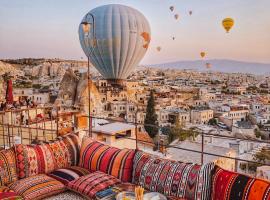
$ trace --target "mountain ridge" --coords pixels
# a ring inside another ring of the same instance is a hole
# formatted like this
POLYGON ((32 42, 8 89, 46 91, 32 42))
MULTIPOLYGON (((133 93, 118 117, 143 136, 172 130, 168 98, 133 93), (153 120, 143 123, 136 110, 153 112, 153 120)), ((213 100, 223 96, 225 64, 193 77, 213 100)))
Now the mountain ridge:
POLYGON ((181 69, 186 69, 202 71, 210 71, 206 67, 206 63, 211 63, 211 68, 209 69, 212 71, 216 71, 230 73, 248 73, 260 75, 265 74, 270 74, 270 63, 265 63, 253 62, 243 61, 228 59, 210 59, 208 60, 188 60, 169 62, 158 64, 147 65, 147 66, 152 67, 162 68, 181 69))

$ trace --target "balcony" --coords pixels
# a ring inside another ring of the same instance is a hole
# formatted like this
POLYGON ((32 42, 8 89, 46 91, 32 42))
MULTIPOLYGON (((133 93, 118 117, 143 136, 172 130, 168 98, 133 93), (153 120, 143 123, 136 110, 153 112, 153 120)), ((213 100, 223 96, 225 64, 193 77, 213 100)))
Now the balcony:
MULTIPOLYGON (((49 144, 53 141, 60 137, 64 137, 70 133, 78 133, 81 139, 85 136, 91 136, 95 141, 103 143, 115 148, 124 149, 124 148, 140 150, 145 153, 154 155, 161 159, 166 159, 180 161, 186 163, 194 163, 194 166, 208 166, 211 162, 222 169, 229 170, 221 173, 231 173, 235 176, 239 174, 248 174, 251 180, 259 180, 250 177, 268 178, 259 174, 262 172, 258 169, 256 175, 255 171, 257 166, 264 165, 260 169, 270 167, 269 163, 260 162, 253 160, 254 150, 268 150, 270 142, 256 139, 239 138, 228 135, 224 135, 220 133, 216 133, 212 130, 207 130, 204 126, 200 129, 196 130, 196 136, 187 139, 183 141, 177 139, 169 144, 166 140, 166 136, 159 134, 155 140, 151 139, 143 130, 145 124, 139 123, 132 123, 114 119, 91 116, 92 126, 88 129, 88 116, 81 113, 76 108, 42 107, 13 110, 8 110, 4 112, 0 112, 0 144, 2 149, 10 149, 13 145, 20 144, 26 145, 31 144, 49 144), (244 150, 238 147, 245 145, 253 146, 244 150), (225 140, 228 141, 229 147, 223 144, 225 140)), ((66 192, 47 198, 50 199, 57 199, 57 197, 66 199, 83 198, 82 196, 78 196, 72 192, 66 192)), ((238 190, 234 187, 231 193, 238 190)), ((192 199, 191 197, 185 196, 186 199, 192 199)), ((263 184, 269 184, 267 180, 263 184)), ((144 185, 146 189, 149 189, 147 185, 144 185)), ((216 198, 219 195, 214 194, 216 198)), ((248 195, 252 194, 251 190, 248 195)), ((241 178, 246 176, 241 175, 241 178)))

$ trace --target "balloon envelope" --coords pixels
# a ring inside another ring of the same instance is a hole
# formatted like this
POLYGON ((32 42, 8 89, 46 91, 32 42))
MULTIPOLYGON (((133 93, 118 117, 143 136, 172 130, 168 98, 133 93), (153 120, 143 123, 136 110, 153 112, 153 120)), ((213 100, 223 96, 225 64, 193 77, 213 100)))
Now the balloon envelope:
POLYGON ((104 78, 113 80, 126 79, 131 72, 136 67, 147 51, 151 38, 150 27, 146 18, 139 11, 127 6, 115 4, 109 4, 111 5, 106 5, 95 8, 85 15, 79 27, 79 37, 82 48, 84 52, 89 58, 91 62, 101 74, 104 78), (83 26, 86 22, 91 24, 89 32, 85 34, 83 26))
POLYGON ((173 11, 174 10, 174 6, 170 6, 170 10, 173 11))
POLYGON ((204 58, 206 54, 205 52, 201 52, 200 54, 202 58, 204 58))
POLYGON ((224 20, 223 18, 222 24, 227 33, 229 33, 230 29, 232 28, 234 24, 234 20, 231 18, 225 18, 224 20))

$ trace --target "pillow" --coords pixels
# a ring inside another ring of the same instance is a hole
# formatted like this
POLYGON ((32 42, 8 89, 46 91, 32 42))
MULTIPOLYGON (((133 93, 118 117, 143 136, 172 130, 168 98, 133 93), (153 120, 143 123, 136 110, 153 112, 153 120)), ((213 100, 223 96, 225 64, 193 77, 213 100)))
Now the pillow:
POLYGON ((13 190, 18 194, 24 198, 24 200, 35 200, 42 199, 46 197, 52 196, 65 191, 65 186, 60 182, 44 174, 40 174, 38 175, 19 180, 11 184, 9 187, 13 190))
POLYGON ((16 155, 17 165, 18 176, 20 179, 43 173, 49 173, 53 171, 56 167, 56 162, 54 158, 54 156, 50 147, 48 144, 34 145, 24 145, 20 144, 15 146, 16 151, 16 155))
POLYGON ((86 169, 76 166, 71 166, 73 167, 58 169, 50 173, 49 176, 52 177, 66 185, 71 181, 75 180, 82 176, 89 174, 90 172, 86 169))
POLYGON ((134 161, 133 179, 132 182, 137 185, 140 185, 146 189, 151 191, 158 192, 162 193, 167 196, 173 196, 181 198, 191 199, 202 200, 210 198, 211 186, 211 174, 215 163, 211 163, 203 165, 182 163, 180 162, 163 159, 138 151, 135 156, 134 161))
POLYGON ((87 198, 93 199, 97 193, 115 185, 120 183, 122 182, 118 179, 112 176, 99 171, 97 171, 87 175, 83 176, 76 180, 72 181, 68 183, 68 189, 78 193, 87 198))
POLYGON ((18 179, 16 169, 16 162, 14 148, 10 148, 12 149, 4 150, 0 151, 0 186, 8 185, 9 184, 17 180, 18 179))
POLYGON ((80 145, 78 136, 74 134, 68 134, 70 135, 60 137, 55 141, 47 144, 31 145, 24 145, 20 144, 15 146, 17 167, 18 176, 20 179, 43 173, 49 173, 59 168, 64 168, 79 164, 78 163, 79 153, 79 147, 80 145))
POLYGON ((61 168, 73 166, 77 166, 78 165, 80 149, 80 141, 79 137, 75 134, 67 134, 69 135, 62 136, 57 138, 57 141, 50 143, 53 153, 57 163, 57 168, 61 168))
POLYGON ((83 142, 80 153, 80 162, 79 166, 88 169, 92 172, 97 171, 101 171, 105 173, 109 174, 119 179, 124 182, 130 182, 132 178, 133 160, 135 154, 135 150, 124 149, 120 149, 113 147, 94 141, 90 138, 86 138, 83 142))
POLYGON ((212 188, 212 198, 213 200, 218 199, 231 200, 254 199, 270 199, 270 183, 266 181, 249 177, 244 175, 229 171, 223 169, 217 166, 216 165, 215 170, 213 177, 212 188))
POLYGON ((19 196, 12 190, 5 186, 1 186, 0 189, 0 199, 3 200, 22 200, 23 198, 19 196))

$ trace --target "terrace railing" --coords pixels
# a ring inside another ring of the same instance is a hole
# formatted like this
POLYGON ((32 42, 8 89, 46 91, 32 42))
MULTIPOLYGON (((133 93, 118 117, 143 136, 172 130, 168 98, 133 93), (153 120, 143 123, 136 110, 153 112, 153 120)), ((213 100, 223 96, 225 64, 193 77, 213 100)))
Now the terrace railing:
MULTIPOLYGON (((10 110, 0 112, 0 146, 3 148, 8 148, 17 143, 29 144, 53 140, 58 136, 67 132, 73 132, 76 128, 76 115, 80 113, 80 111, 72 107, 71 108, 47 107, 38 107, 34 108, 30 108, 10 110)), ((158 139, 156 142, 158 149, 174 149, 189 152, 200 155, 200 162, 201 164, 205 163, 205 157, 209 156, 235 161, 235 171, 237 171, 239 163, 244 163, 248 165, 256 165, 254 166, 265 165, 270 166, 270 164, 253 160, 251 155, 251 159, 243 159, 236 156, 222 155, 218 153, 206 151, 205 148, 206 143, 204 138, 208 137, 221 138, 233 141, 239 140, 240 141, 250 142, 259 144, 263 144, 266 146, 270 146, 270 140, 264 140, 248 138, 242 138, 208 132, 199 131, 197 132, 201 137, 199 141, 201 145, 200 149, 187 148, 172 144, 165 144, 158 139)), ((135 126, 135 137, 126 137, 124 138, 135 142, 135 145, 138 150, 139 143, 142 143, 152 145, 152 143, 148 141, 138 139, 138 128, 146 125, 155 127, 153 125, 134 122, 130 122, 124 121, 124 122, 135 126)), ((123 122, 123 120, 118 120, 109 117, 105 118, 101 117, 89 116, 93 119, 100 119, 107 120, 111 122, 123 122)), ((87 129, 81 130, 88 134, 88 127, 87 129)), ((165 154, 167 151, 163 151, 159 154, 165 154)), ((88 118, 87 114, 82 116, 88 118)), ((160 126, 155 126, 160 129, 160 126)))

